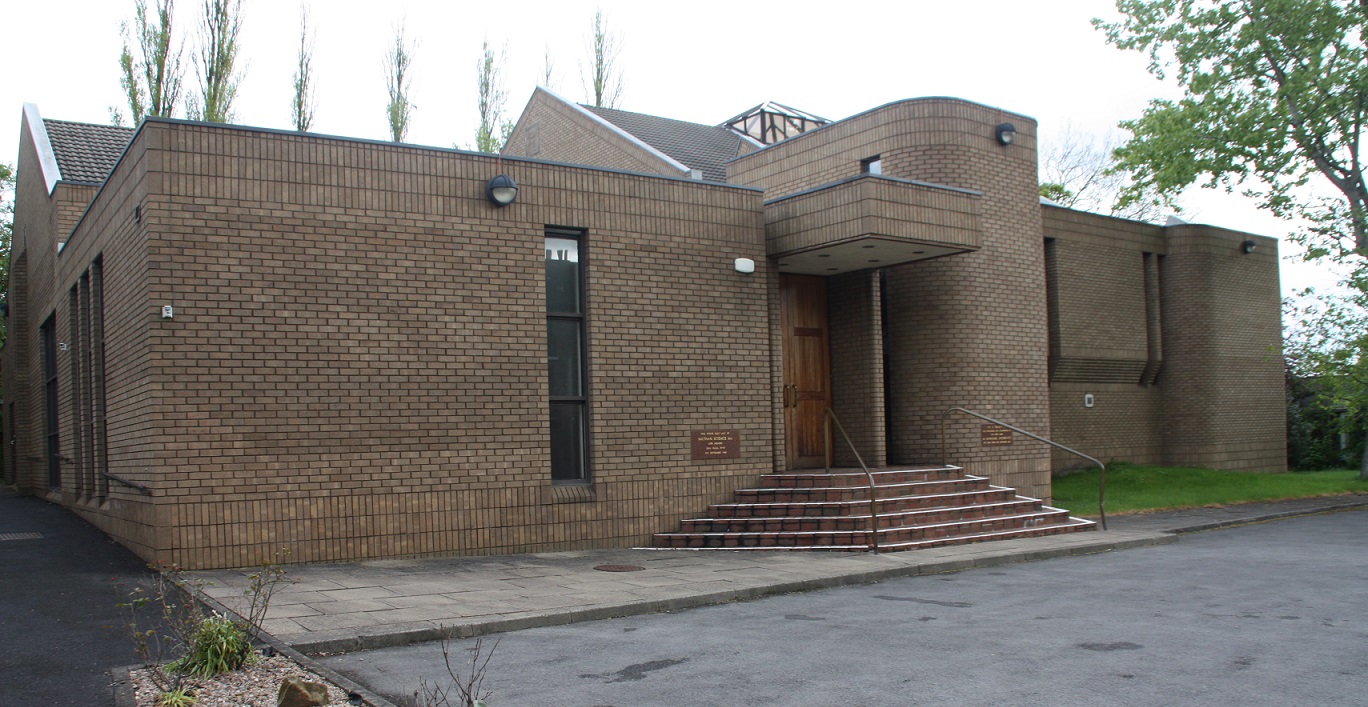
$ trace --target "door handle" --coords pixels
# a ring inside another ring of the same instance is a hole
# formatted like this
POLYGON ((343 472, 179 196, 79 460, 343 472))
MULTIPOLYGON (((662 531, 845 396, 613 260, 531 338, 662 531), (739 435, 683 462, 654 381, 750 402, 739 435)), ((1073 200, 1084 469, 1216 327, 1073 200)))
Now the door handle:
POLYGON ((782 388, 782 395, 783 407, 787 408, 791 406, 790 395, 790 390, 791 386, 785 384, 782 388))

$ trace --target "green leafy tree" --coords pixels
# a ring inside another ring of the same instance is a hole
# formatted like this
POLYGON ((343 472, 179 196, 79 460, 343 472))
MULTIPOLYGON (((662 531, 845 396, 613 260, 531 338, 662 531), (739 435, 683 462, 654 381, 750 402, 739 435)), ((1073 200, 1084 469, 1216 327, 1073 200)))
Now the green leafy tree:
MULTIPOLYGON (((1344 433, 1363 433, 1365 420, 1368 416, 1368 298, 1360 288, 1355 295, 1326 297, 1291 313, 1297 324, 1287 338, 1286 355, 1293 372, 1301 379, 1314 382, 1314 405, 1331 414, 1344 433)), ((1360 460, 1360 478, 1368 480, 1368 452, 1360 460)))
MULTIPOLYGON (((13 169, 9 164, 0 163, 0 304, 6 304, 9 287, 10 260, 13 228, 15 177, 13 169)), ((4 343, 6 332, 5 325, 6 319, 0 316, 0 344, 4 343)))
POLYGON ((618 61, 621 48, 620 40, 610 29, 601 9, 595 12, 588 48, 590 68, 584 77, 587 93, 592 95, 594 107, 616 108, 619 104, 624 88, 624 81, 618 61))
POLYGON ((241 77, 237 61, 239 47, 238 39, 243 17, 241 0, 203 0, 203 15, 199 29, 199 48, 193 59, 199 83, 199 94, 191 99, 190 114, 192 119, 218 123, 232 122, 234 116, 232 109, 241 77))
POLYGON ((513 128, 513 123, 504 118, 507 95, 503 83, 500 65, 506 63, 506 48, 496 56, 487 39, 483 42, 481 59, 476 63, 477 77, 479 125, 476 132, 475 149, 481 152, 494 153, 500 152, 513 128))
POLYGON ((392 141, 401 143, 406 138, 415 106, 410 102, 409 95, 412 79, 412 59, 416 47, 407 39, 404 27, 402 23, 396 28, 393 47, 387 52, 385 59, 385 71, 389 102, 387 108, 387 115, 392 141))
POLYGON ((1345 258, 1368 253, 1368 188, 1365 184, 1359 147, 1368 113, 1368 63, 1365 59, 1365 35, 1368 4, 1362 0, 1117 0, 1117 9, 1125 16, 1115 24, 1094 20, 1116 47, 1148 53, 1151 72, 1162 79, 1171 73, 1186 94, 1179 101, 1153 100, 1139 119, 1121 123, 1134 137, 1115 151, 1119 166, 1136 176, 1131 196, 1148 186, 1169 195, 1203 179, 1208 186, 1240 187, 1280 217, 1302 216, 1311 227, 1295 236, 1308 247, 1307 256, 1345 258), (1336 196, 1315 199, 1306 188, 1314 182, 1332 187, 1336 196))
MULTIPOLYGON (((146 116, 171 117, 181 96, 183 73, 181 64, 182 48, 173 42, 174 0, 156 0, 151 18, 146 0, 136 0, 132 29, 127 21, 120 25, 123 44, 119 62, 121 74, 120 82, 127 101, 132 122, 136 126, 146 116)), ((116 108, 110 108, 117 125, 122 123, 122 113, 116 108)))
POLYGON ((296 131, 307 132, 311 127, 315 111, 315 103, 312 84, 312 63, 314 43, 314 36, 310 34, 308 24, 308 11, 301 6, 300 40, 297 58, 297 67, 294 76, 294 96, 292 104, 292 120, 296 131))

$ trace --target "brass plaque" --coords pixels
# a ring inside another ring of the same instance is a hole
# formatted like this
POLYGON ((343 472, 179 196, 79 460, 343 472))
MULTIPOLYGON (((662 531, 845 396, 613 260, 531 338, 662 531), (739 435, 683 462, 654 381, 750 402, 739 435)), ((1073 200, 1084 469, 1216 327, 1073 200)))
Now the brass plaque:
POLYGON ((735 430, 693 430, 691 434, 691 460, 732 459, 740 458, 740 446, 739 433, 735 430))
POLYGON ((981 424, 981 446, 1008 446, 1012 444, 1012 433, 1010 429, 996 424, 981 424))

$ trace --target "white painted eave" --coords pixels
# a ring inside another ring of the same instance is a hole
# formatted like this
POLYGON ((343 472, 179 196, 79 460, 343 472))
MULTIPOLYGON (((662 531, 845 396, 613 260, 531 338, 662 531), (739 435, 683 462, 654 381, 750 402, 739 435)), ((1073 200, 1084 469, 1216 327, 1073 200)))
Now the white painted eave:
POLYGON ((655 156, 681 172, 683 176, 688 176, 692 170, 688 167, 662 152, 628 132, 588 110, 578 104, 568 100, 551 90, 543 86, 538 86, 537 90, 542 91, 580 113, 596 123, 655 156))
POLYGON ((24 119, 35 147, 39 160, 39 166, 42 172, 49 197, 53 192, 56 185, 62 179, 50 139, 36 104, 32 103, 23 103, 24 119))

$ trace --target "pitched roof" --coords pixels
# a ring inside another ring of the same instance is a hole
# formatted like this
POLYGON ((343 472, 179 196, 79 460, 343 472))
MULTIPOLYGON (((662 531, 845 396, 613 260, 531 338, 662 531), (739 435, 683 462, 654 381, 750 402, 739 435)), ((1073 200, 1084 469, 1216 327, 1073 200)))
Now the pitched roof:
POLYGON ((135 131, 129 128, 43 119, 56 160, 63 181, 96 184, 102 184, 126 148, 135 131))
POLYGON ((584 109, 613 124, 663 153, 692 169, 699 169, 707 181, 726 182, 726 162, 736 158, 742 137, 725 127, 699 124, 613 109, 582 105, 584 109))

